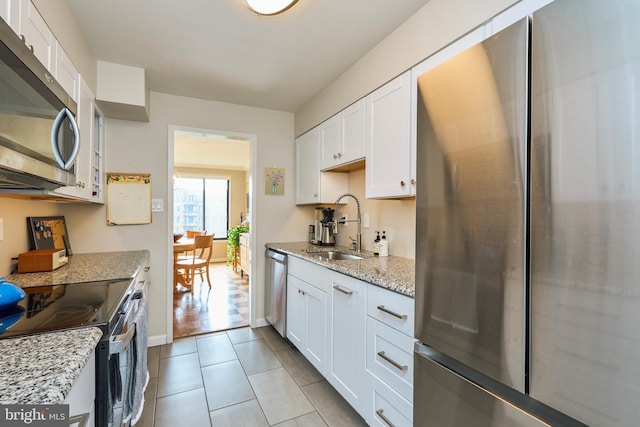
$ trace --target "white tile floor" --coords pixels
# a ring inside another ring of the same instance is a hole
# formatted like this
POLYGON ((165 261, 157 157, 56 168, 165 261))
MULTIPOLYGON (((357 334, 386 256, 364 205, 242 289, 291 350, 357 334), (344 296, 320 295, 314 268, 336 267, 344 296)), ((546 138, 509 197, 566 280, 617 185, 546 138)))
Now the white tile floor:
POLYGON ((145 407, 142 418, 137 425, 145 427, 270 426, 294 427, 299 426, 366 426, 365 422, 290 343, 283 339, 270 327, 256 329, 244 328, 176 340, 173 344, 149 349, 148 362, 151 378, 145 396, 145 407))

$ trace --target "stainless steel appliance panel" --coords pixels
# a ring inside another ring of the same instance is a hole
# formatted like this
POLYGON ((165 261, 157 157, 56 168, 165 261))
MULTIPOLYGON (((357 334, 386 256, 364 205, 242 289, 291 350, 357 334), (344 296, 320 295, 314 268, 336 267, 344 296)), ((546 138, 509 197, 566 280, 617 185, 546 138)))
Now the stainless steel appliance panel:
POLYGON ((640 33, 640 3, 636 0, 562 0, 553 3, 533 14, 532 45, 531 271, 532 312, 530 396, 593 426, 637 426, 640 419, 640 272, 640 33))
POLYGON ((287 283, 287 255, 267 248, 265 255, 266 260, 265 271, 265 279, 266 319, 276 330, 281 336, 285 337, 286 333, 286 305, 287 283))
POLYGON ((549 425, 493 394, 488 392, 477 385, 434 361, 427 348, 419 345, 414 357, 414 365, 416 394, 421 396, 420 402, 415 402, 413 420, 415 426, 461 427, 537 427, 549 425))
POLYGON ((51 75, 24 43, 2 19, 0 19, 0 165, 0 190, 11 189, 51 189, 64 185, 75 185, 74 162, 78 150, 79 138, 75 117, 77 105, 51 75))
POLYGON ((526 159, 527 47, 528 22, 523 20, 418 77, 418 180, 421 184, 416 199, 417 213, 416 268, 416 336, 419 340, 497 380, 524 392, 524 324, 526 159))

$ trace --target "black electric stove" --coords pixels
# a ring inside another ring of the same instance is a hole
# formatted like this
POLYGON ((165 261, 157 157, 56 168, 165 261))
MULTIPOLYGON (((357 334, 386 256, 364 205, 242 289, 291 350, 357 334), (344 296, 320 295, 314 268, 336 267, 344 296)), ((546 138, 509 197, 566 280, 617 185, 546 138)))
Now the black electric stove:
POLYGON ((24 288, 26 296, 16 307, 0 311, 0 339, 73 328, 91 326, 99 327, 103 332, 103 336, 108 336, 118 319, 118 313, 123 310, 131 296, 132 288, 131 278, 121 280, 92 282, 24 288))

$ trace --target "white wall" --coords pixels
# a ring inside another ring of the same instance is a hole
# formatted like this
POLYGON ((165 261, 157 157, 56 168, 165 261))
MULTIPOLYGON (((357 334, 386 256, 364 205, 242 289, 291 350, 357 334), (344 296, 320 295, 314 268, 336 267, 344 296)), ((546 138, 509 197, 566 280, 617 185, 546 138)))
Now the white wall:
POLYGON ((330 117, 337 112, 371 92, 385 83, 423 60, 520 0, 431 0, 396 30, 360 59, 350 68, 297 112, 295 118, 295 135, 298 136, 330 117))
POLYGON ((167 273, 172 254, 170 250, 171 240, 169 223, 171 219, 169 193, 172 165, 169 165, 168 126, 173 125, 255 135, 256 143, 251 167, 255 172, 254 203, 251 214, 254 261, 251 280, 256 319, 264 318, 264 244, 270 241, 300 241, 306 238, 308 219, 303 210, 295 206, 293 114, 289 113, 151 92, 151 121, 147 123, 108 119, 106 125, 106 171, 151 173, 152 197, 164 200, 165 212, 153 214, 152 224, 108 227, 105 222, 105 207, 68 205, 64 210, 68 223, 77 242, 72 243, 75 253, 142 249, 150 249, 151 255, 150 337, 168 334, 166 317, 171 295, 171 279, 167 273), (285 168, 285 196, 264 195, 264 167, 273 165, 285 168))

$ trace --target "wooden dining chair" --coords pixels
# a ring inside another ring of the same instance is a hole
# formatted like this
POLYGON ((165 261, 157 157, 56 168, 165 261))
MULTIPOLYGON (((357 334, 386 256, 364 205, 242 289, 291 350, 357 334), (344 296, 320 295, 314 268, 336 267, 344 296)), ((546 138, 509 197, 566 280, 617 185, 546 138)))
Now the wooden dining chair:
MULTIPOLYGON (((206 235, 206 230, 202 231, 196 230, 187 230, 186 233, 186 237, 189 239, 193 239, 195 236, 200 235, 206 235)), ((178 256, 178 261, 187 260, 187 259, 191 259, 193 255, 193 251, 186 251, 185 253, 178 256)))
POLYGON ((182 271, 186 280, 186 282, 190 284, 190 289, 193 290, 194 278, 197 273, 203 281, 206 274, 207 283, 211 289, 211 283, 209 271, 209 267, 212 255, 214 237, 214 233, 209 235, 198 235, 194 236, 194 250, 190 258, 176 261, 176 268, 182 271))

